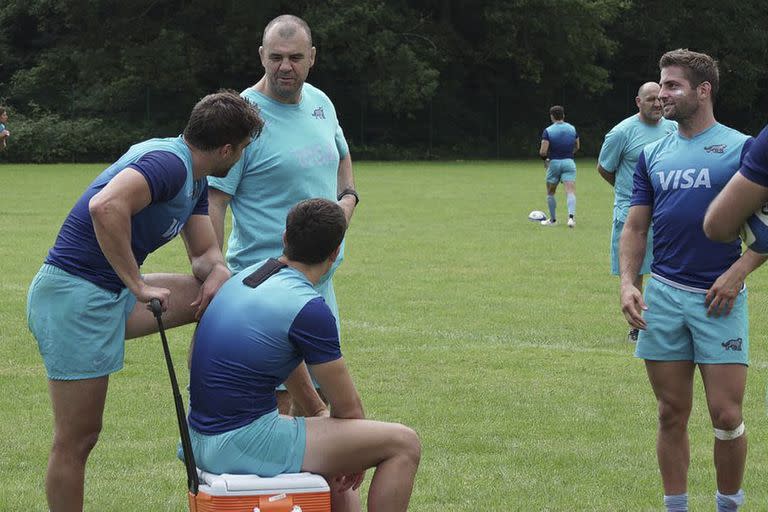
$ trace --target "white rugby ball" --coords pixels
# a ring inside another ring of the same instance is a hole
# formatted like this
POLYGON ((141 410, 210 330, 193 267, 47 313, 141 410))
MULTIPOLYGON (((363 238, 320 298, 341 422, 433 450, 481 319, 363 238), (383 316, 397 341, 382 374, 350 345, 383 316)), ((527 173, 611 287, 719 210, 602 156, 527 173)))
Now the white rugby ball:
POLYGON ((741 238, 750 249, 760 254, 768 254, 768 202, 748 218, 742 228, 741 238))
POLYGON ((542 211, 536 210, 529 212, 528 218, 530 221, 539 222, 543 220, 546 220, 547 218, 546 214, 542 211))

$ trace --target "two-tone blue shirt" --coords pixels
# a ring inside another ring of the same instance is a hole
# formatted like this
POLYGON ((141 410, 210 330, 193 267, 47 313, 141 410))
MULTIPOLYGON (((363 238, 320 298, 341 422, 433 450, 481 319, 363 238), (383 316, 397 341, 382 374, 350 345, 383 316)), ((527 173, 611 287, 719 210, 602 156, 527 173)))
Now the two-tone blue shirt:
POLYGON ((739 168, 753 138, 716 122, 709 128, 689 139, 676 132, 646 146, 641 153, 634 176, 634 185, 631 206, 643 205, 652 206, 653 238, 653 252, 652 275, 671 285, 694 291, 704 291, 741 256, 740 242, 720 243, 707 238, 703 230, 703 219, 708 206, 739 168))
POLYGON ((149 254, 172 239, 180 232, 191 215, 195 214, 208 215, 207 184, 205 178, 195 180, 192 173, 192 160, 191 153, 182 137, 162 139, 153 139, 134 145, 116 162, 100 174, 88 187, 76 203, 64 221, 54 245, 50 250, 45 262, 89 281, 108 290, 118 292, 126 287, 103 253, 97 240, 89 210, 90 199, 106 186, 117 174, 127 168, 131 168, 142 174, 149 185, 152 203, 131 218, 131 248, 138 265, 142 264, 149 254))
POLYGON ((740 172, 744 177, 764 187, 768 187, 768 125, 762 129, 762 130, 755 140, 744 159, 740 172))
POLYGON ((284 268, 254 288, 243 281, 265 262, 260 262, 231 277, 220 289, 206 310, 196 330, 190 370, 190 402, 189 425, 203 434, 217 434, 245 426, 277 407, 275 388, 303 361, 310 365, 329 362, 342 358, 335 317, 323 299, 303 273, 291 267, 284 268))
POLYGON ((574 126, 566 122, 562 121, 554 123, 545 129, 542 134, 542 140, 549 140, 548 158, 552 160, 567 159, 573 159, 575 148, 575 143, 578 136, 577 132, 574 126))

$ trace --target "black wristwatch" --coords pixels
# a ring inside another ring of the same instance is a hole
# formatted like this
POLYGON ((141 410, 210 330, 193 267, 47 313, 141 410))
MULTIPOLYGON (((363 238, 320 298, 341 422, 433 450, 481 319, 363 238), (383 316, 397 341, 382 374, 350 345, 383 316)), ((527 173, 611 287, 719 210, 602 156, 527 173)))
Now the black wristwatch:
POLYGON ((346 188, 338 195, 337 200, 341 200, 345 195, 350 195, 354 196, 355 200, 355 205, 356 207, 360 200, 358 195, 356 191, 352 188, 346 188))

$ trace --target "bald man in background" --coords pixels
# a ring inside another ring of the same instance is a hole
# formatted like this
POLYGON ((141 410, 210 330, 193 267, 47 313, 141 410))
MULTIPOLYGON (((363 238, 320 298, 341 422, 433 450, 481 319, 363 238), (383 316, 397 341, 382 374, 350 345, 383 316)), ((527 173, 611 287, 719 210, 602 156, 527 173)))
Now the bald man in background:
MULTIPOLYGON (((647 82, 639 88, 635 101, 639 112, 620 122, 606 134, 599 156, 597 169, 599 173, 614 189, 614 205, 611 244, 611 274, 619 276, 619 242, 628 213, 632 193, 633 177, 640 153, 646 145, 660 139, 669 133, 677 130, 677 123, 663 118, 661 103, 658 97, 661 88, 657 82, 647 82)), ((652 259, 652 232, 649 232, 645 258, 635 282, 637 289, 642 290, 643 275, 650 273, 650 266, 652 259)), ((637 341, 638 329, 631 328, 628 335, 628 341, 633 343, 637 341)))

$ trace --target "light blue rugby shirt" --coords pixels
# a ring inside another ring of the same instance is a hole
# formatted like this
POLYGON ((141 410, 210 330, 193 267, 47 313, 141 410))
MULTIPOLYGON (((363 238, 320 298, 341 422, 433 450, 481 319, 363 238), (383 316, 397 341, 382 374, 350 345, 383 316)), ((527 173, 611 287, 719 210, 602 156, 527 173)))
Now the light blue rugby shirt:
POLYGON ((654 276, 671 285, 694 291, 705 290, 741 256, 741 245, 739 241, 727 243, 713 242, 703 232, 703 219, 708 206, 739 168, 744 157, 754 139, 722 124, 716 123, 688 140, 677 131, 645 147, 640 156, 634 176, 634 185, 631 206, 648 205, 652 207, 653 237, 653 261, 651 269, 654 276))
POLYGON ((575 140, 579 137, 574 126, 566 122, 555 122, 544 130, 542 134, 542 140, 549 140, 549 145, 548 156, 551 160, 560 159, 569 159, 573 158, 575 147, 575 140))
POLYGON ((648 144, 661 138, 677 129, 677 123, 663 118, 656 124, 650 125, 641 120, 638 113, 625 119, 619 123, 606 134, 599 156, 598 161, 601 167, 609 172, 615 173, 614 196, 614 219, 624 222, 627 218, 632 192, 634 172, 642 149, 648 144))
MULTIPOLYGON (((209 185, 232 196, 230 204, 233 214, 233 224, 226 255, 228 266, 236 273, 255 262, 282 255, 282 235, 288 210, 302 200, 318 197, 336 201, 339 162, 349 151, 332 102, 324 93, 312 85, 304 83, 299 104, 280 103, 250 88, 240 94, 259 108, 265 123, 261 136, 247 146, 241 158, 229 172, 226 178, 208 177, 209 185)), ((320 284, 326 281, 343 259, 343 245, 342 251, 334 266, 320 284)))

